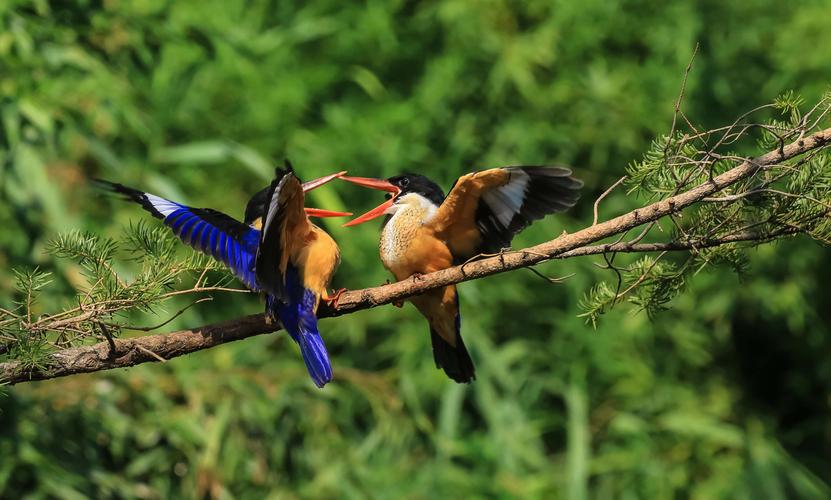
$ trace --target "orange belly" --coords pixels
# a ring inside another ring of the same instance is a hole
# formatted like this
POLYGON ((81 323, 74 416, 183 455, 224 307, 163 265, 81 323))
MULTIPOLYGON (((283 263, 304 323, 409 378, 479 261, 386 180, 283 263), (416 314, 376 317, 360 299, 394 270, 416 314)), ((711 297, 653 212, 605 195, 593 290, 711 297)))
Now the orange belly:
POLYGON ((302 246, 297 246, 291 256, 291 262, 300 269, 301 277, 304 287, 311 290, 319 297, 325 295, 332 278, 340 262, 339 250, 334 240, 324 231, 313 225, 302 246))
POLYGON ((421 314, 427 318, 432 329, 446 341, 452 347, 457 347, 457 317, 459 313, 455 286, 449 286, 429 291, 417 296, 411 297, 410 301, 414 304, 421 314))
MULTIPOLYGON (((415 203, 396 212, 388 221, 383 228, 379 244, 380 256, 385 267, 400 281, 406 279, 414 274, 425 274, 452 267, 453 257, 447 243, 436 235, 434 227, 430 222, 432 213, 421 204, 415 203)), ((464 357, 470 365, 469 358, 463 344, 459 344, 458 317, 458 304, 455 286, 449 286, 426 292, 409 299, 424 316, 428 319, 432 333, 442 338, 450 350, 435 351, 436 345, 434 339, 434 355, 437 363, 447 368, 458 365, 458 359, 464 357)))
MULTIPOLYGON (((405 239, 399 238, 395 251, 385 253, 382 246, 382 259, 386 268, 400 281, 416 274, 426 274, 451 267, 453 259, 448 246, 441 240, 436 237, 430 228, 421 226, 415 231, 406 233, 409 237, 405 239)), ((456 318, 458 314, 455 286, 448 286, 413 297, 409 299, 428 320, 432 329, 450 345, 456 347, 457 341, 456 318)))
POLYGON ((399 281, 405 279, 414 274, 425 274, 450 267, 453 261, 452 256, 446 244, 434 236, 429 229, 422 227, 408 234, 406 238, 400 238, 397 242, 394 249, 387 249, 381 248, 381 258, 385 266, 399 281))

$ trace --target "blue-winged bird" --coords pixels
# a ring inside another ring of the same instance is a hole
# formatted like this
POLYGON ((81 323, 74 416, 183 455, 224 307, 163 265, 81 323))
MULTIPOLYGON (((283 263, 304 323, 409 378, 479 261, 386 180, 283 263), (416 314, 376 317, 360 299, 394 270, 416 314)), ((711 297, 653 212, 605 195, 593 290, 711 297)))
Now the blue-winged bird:
MULTIPOLYGON (((458 179, 446 197, 440 187, 425 176, 414 174, 399 175, 385 180, 343 176, 341 179, 363 186, 389 192, 386 202, 346 224, 350 226, 362 223, 383 215, 387 216, 382 229, 379 246, 382 263, 399 280, 447 268, 481 254, 494 253, 510 246, 513 236, 534 221, 552 213, 566 210, 577 202, 582 182, 574 178, 570 169, 564 167, 519 166, 491 169, 468 174, 458 179)), ((428 319, 435 363, 453 380, 460 383, 472 381, 475 377, 474 367, 461 336, 458 296, 455 286, 448 286, 409 298, 419 311, 428 319)))
POLYGON ((309 217, 347 216, 352 214, 304 207, 304 193, 346 173, 341 172, 301 184, 288 161, 285 169, 276 169, 274 179, 270 185, 254 195, 247 205, 243 222, 211 208, 194 208, 112 182, 97 180, 99 184, 139 204, 152 215, 160 219, 186 244, 224 263, 250 290, 264 292, 266 296, 266 314, 272 319, 278 319, 299 346, 310 376, 318 387, 322 387, 333 378, 327 350, 318 330, 316 314, 319 300, 336 301, 337 295, 330 295, 327 288, 340 260, 338 247, 330 235, 309 221, 309 217))

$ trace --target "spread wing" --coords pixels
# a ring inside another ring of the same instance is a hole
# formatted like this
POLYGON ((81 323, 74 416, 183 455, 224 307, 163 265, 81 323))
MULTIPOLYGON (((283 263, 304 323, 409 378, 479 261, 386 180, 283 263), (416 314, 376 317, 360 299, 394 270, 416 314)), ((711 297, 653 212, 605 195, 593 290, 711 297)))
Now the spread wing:
POLYGON ((570 169, 565 167, 518 166, 490 169, 465 175, 459 178, 432 219, 437 234, 446 241, 456 260, 463 260, 481 253, 494 253, 509 246, 514 235, 535 221, 549 214, 566 210, 574 205, 579 198, 579 191, 583 184, 580 180, 574 178, 570 169))
POLYGON ((287 300, 285 277, 291 256, 296 254, 305 244, 313 228, 304 210, 305 197, 302 185, 289 164, 286 169, 276 169, 274 178, 268 192, 255 265, 257 280, 264 289, 282 301, 287 300))
POLYGON ((221 212, 207 208, 194 208, 119 184, 101 180, 95 181, 104 188, 117 193, 139 204, 153 216, 162 220, 174 233, 184 243, 222 262, 250 289, 259 290, 254 271, 253 265, 259 239, 259 231, 221 212))

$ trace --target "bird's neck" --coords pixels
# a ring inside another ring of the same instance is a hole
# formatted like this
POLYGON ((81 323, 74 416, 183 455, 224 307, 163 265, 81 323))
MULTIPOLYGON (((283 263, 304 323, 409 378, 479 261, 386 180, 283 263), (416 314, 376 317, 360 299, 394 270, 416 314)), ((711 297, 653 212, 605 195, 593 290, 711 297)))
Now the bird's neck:
POLYGON ((384 226, 379 243, 379 251, 382 261, 387 269, 398 275, 397 271, 405 261, 409 260, 409 253, 414 243, 420 238, 424 237, 429 223, 438 208, 433 203, 420 195, 410 194, 397 205, 396 209, 384 226))

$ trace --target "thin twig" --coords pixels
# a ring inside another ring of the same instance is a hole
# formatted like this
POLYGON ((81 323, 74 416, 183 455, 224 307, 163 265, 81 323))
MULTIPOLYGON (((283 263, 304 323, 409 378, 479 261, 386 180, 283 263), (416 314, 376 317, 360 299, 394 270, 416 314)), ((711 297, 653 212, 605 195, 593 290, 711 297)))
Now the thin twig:
MULTIPOLYGON (((681 110, 681 104, 685 94, 688 77, 694 61, 699 49, 699 44, 696 43, 693 53, 688 64, 685 69, 680 92, 675 104, 672 124, 669 136, 671 138, 674 136, 677 123, 677 118, 681 110)), ((694 128, 690 123, 690 128, 694 128)), ((667 150, 665 149, 664 153, 666 154, 667 150)))
POLYGON ((599 205, 602 200, 607 196, 617 187, 627 179, 627 175, 624 175, 610 187, 599 196, 594 203, 593 208, 593 226, 598 223, 598 217, 599 205))
POLYGON ((110 348, 109 356, 114 358, 117 354, 117 348, 113 338, 106 325, 102 322, 98 322, 97 324, 108 343, 110 348))
POLYGON ((153 357, 157 360, 163 363, 167 363, 167 359, 164 358, 153 351, 141 345, 136 345, 136 348, 141 351, 153 357))
POLYGON ((575 273, 568 274, 568 275, 557 278, 547 276, 538 270, 533 267, 529 267, 525 269, 527 269, 548 283, 557 284, 561 283, 574 276, 575 273))
POLYGON ((663 256, 666 255, 667 251, 663 251, 656 257, 652 263, 644 272, 640 277, 622 292, 616 294, 615 299, 617 301, 624 297, 627 294, 644 281, 658 263, 663 256))
POLYGON ((138 327, 123 325, 112 325, 117 326, 122 329, 149 332, 158 329, 170 323, 186 311, 197 304, 213 300, 213 297, 204 297, 193 302, 178 311, 168 319, 157 325, 150 327, 138 327))

